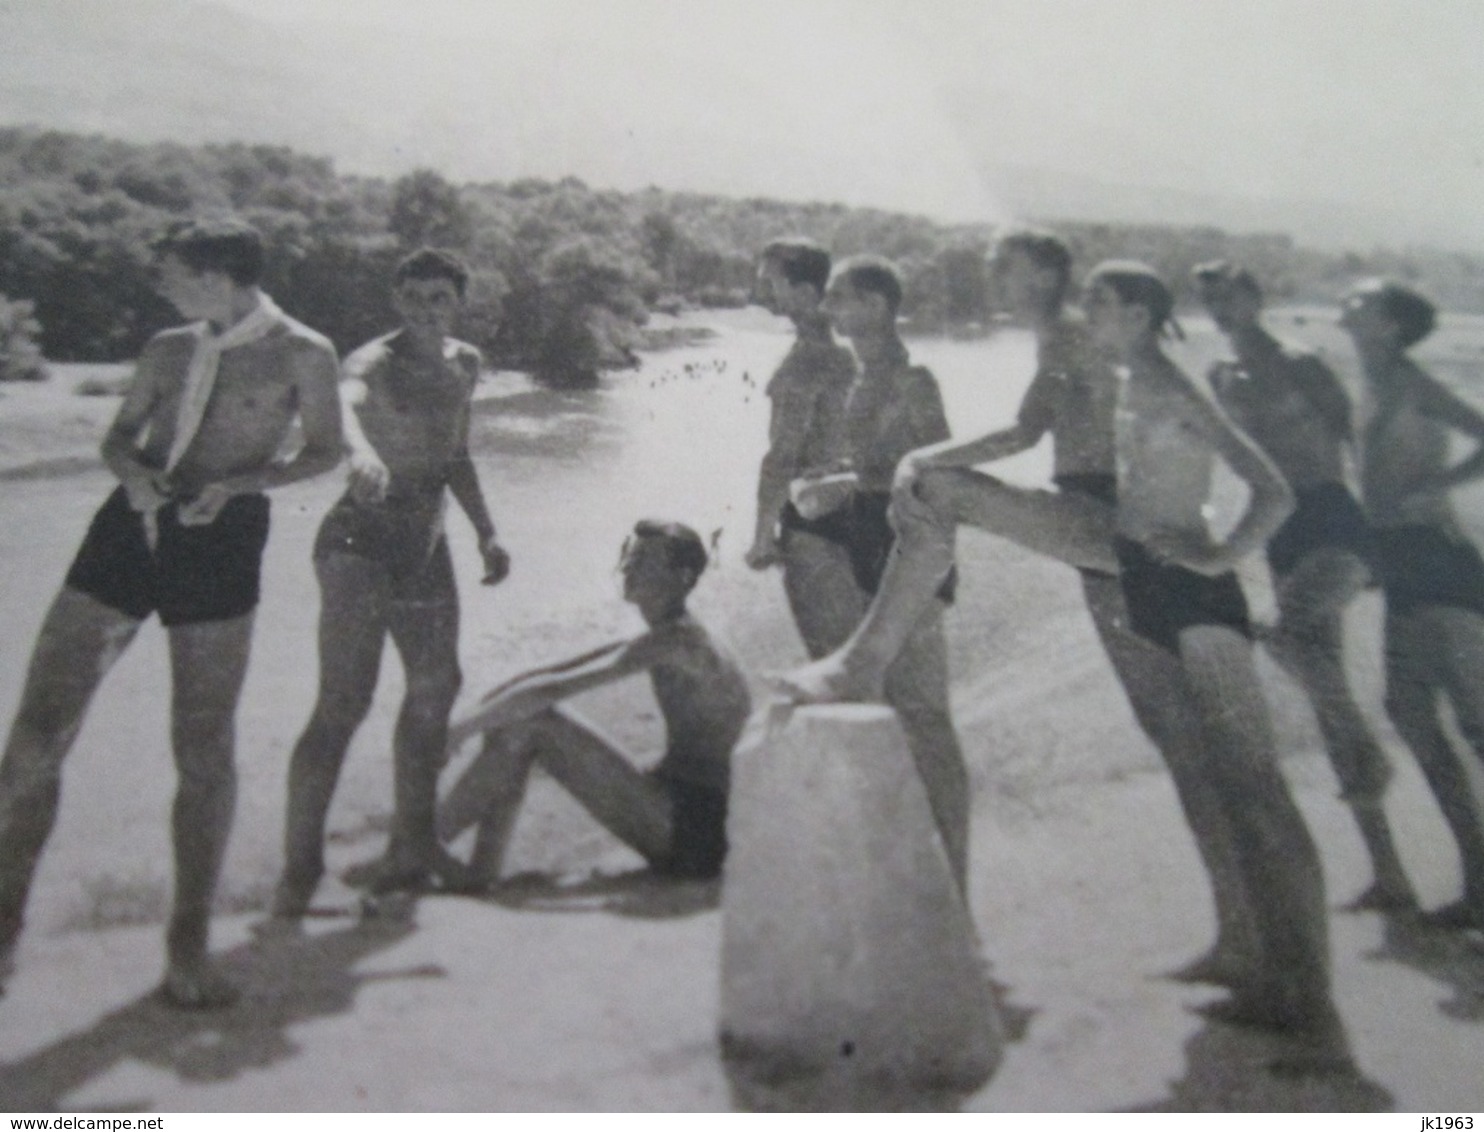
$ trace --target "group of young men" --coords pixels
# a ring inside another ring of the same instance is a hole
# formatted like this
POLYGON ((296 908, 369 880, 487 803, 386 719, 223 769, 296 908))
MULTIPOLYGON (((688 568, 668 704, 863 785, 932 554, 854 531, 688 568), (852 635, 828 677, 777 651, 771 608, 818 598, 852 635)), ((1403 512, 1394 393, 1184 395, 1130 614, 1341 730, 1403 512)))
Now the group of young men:
MULTIPOLYGON (((757 280, 763 303, 795 324, 798 339, 768 387, 773 413, 749 565, 781 565, 785 592, 812 663, 775 681, 795 701, 884 700, 898 711, 954 876, 966 888, 970 805, 967 772, 950 713, 943 613, 955 594, 955 527, 968 523, 1078 568, 1091 620, 1141 726, 1166 761, 1213 888, 1218 928, 1212 949, 1173 975, 1229 988, 1213 1017, 1288 1033, 1311 1062, 1346 1061, 1345 1035, 1331 997, 1326 912, 1318 853, 1284 781, 1250 646, 1260 638, 1307 692, 1375 873, 1358 906, 1403 911, 1416 903, 1381 805, 1390 768, 1345 682, 1341 633, 1344 608, 1372 579, 1386 592, 1387 711, 1419 761, 1461 850, 1464 897, 1432 917, 1445 926, 1484 928, 1484 823, 1439 715, 1446 696, 1474 753, 1484 756, 1484 562, 1460 532, 1447 492, 1484 472, 1484 419, 1407 358, 1436 317, 1422 295, 1382 280, 1354 287, 1341 308, 1377 406, 1358 443, 1345 388, 1318 357, 1276 339, 1261 325, 1261 288, 1249 272, 1223 261, 1196 270, 1201 297, 1234 351, 1210 373, 1213 401, 1163 351, 1175 304, 1169 286, 1144 264, 1109 260, 1086 277, 1082 320, 1068 313, 1073 256, 1054 233, 1020 229, 1001 238, 992 262, 999 296, 1036 335, 1038 367, 1015 422, 983 438, 952 439, 934 376, 911 362, 896 327, 903 285, 889 261, 862 255, 838 263, 809 239, 777 240, 762 252, 757 280), (1054 490, 1011 486, 976 468, 1052 438, 1054 490), (1233 566, 1265 548, 1281 614, 1273 627, 1253 626, 1233 566), (1247 508, 1226 537, 1214 540, 1205 517, 1217 458, 1251 488, 1247 508), (1464 462, 1448 462, 1451 432, 1480 443, 1464 462), (1347 463, 1358 448, 1363 507, 1347 487, 1347 463)), ((271 912, 290 923, 306 913, 324 871, 325 819, 349 742, 370 708, 386 636, 401 654, 408 681, 394 736, 394 823, 386 854, 369 872, 372 890, 483 890, 496 883, 530 768, 539 764, 659 872, 713 878, 723 866, 730 757, 752 707, 741 667, 685 606, 708 561, 700 537, 678 522, 640 521, 622 552, 624 597, 639 609, 646 631, 515 678, 450 726, 459 689, 458 597, 443 524, 449 494, 471 522, 491 585, 510 571, 468 452, 469 412, 481 358, 450 335, 469 277, 457 258, 425 249, 401 262, 391 283, 400 328, 338 361, 327 340, 281 313, 258 287, 264 259, 258 234, 238 222, 196 222, 174 230, 160 243, 159 289, 192 323, 150 341, 102 451, 120 484, 97 514, 41 630, 0 771, 0 964, 10 962, 37 858, 55 820, 62 764, 96 687, 147 616, 158 613, 169 634, 178 789, 172 818, 177 877, 163 996, 188 1009, 229 1006, 238 991, 209 961, 207 923, 234 803, 233 720, 248 655, 271 488, 327 472, 348 455, 348 489, 322 522, 312 558, 321 591, 319 697, 290 761, 284 865, 271 912), (562 702, 585 689, 646 671, 666 725, 666 753, 652 771, 562 702), (450 752, 475 735, 483 746, 439 804, 438 779, 450 752), (467 862, 446 846, 473 827, 467 862), (303 443, 282 455, 296 417, 303 443)))
MULTIPOLYGON (((833 536, 852 554, 880 545, 846 508, 833 507, 842 477, 795 462, 794 506, 760 517, 757 565, 771 560, 763 534, 776 516, 783 571, 810 572, 810 586, 826 588, 823 573, 869 608, 840 648, 776 680, 779 692, 801 703, 893 699, 891 677, 915 636, 936 625, 945 584, 952 584, 955 528, 966 523, 1079 568, 1091 619, 1140 724, 1165 760, 1212 885, 1219 929, 1211 949, 1172 976, 1228 987, 1230 996, 1205 1010, 1215 1019, 1278 1030, 1296 1042, 1291 1067, 1348 1065, 1347 1043, 1331 996, 1326 912, 1318 854, 1279 769, 1275 739, 1250 650, 1260 637, 1309 695, 1338 778, 1371 856, 1375 880, 1354 903, 1363 909, 1416 910, 1381 803, 1390 768, 1346 684, 1341 637, 1344 607, 1374 578, 1386 593, 1387 710, 1419 761, 1461 849, 1464 897, 1428 917, 1438 927, 1484 928, 1477 859, 1482 816, 1440 718, 1446 696, 1474 753, 1484 758, 1479 696, 1484 693, 1484 562, 1460 530, 1446 493, 1484 473, 1484 418, 1410 361, 1406 351, 1433 329, 1433 306, 1413 290, 1378 279, 1359 284, 1343 298, 1342 315, 1377 405, 1359 448, 1364 509, 1347 488, 1347 462, 1355 449, 1350 401, 1337 377, 1313 354, 1279 341, 1261 325, 1261 288, 1249 271, 1222 261, 1196 269, 1201 297, 1235 354, 1210 373, 1214 401, 1170 360, 1161 341, 1174 328, 1172 291, 1149 266, 1112 260, 1094 267, 1083 284, 1084 321, 1065 312, 1073 257, 1054 233, 1021 229, 1000 239, 993 262, 1002 300, 1035 333, 1039 365, 1013 425, 972 441, 946 439, 903 453, 880 446, 895 467, 886 510, 894 546, 875 575, 852 574, 796 539, 833 536), (1011 486, 976 468, 1032 446, 1051 436, 1055 491, 1011 486), (1274 627, 1253 626, 1234 565, 1264 548, 1272 570, 1280 616, 1274 627), (1224 539, 1214 540, 1206 517, 1217 458, 1249 487, 1248 507, 1224 539), (1449 463, 1447 439, 1457 431, 1479 445, 1466 461, 1449 463)), ((769 247, 762 276, 818 357, 826 356, 806 294, 771 282, 815 284, 815 299, 866 362, 844 419, 855 423, 870 380, 871 334, 892 336, 892 300, 882 294, 874 320, 851 317, 872 287, 858 260, 842 262, 825 285, 817 246, 789 240, 769 247)), ((790 441, 812 426, 799 415, 808 379, 785 365, 774 410, 787 412, 764 470, 781 479, 790 441)), ((961 812, 934 793, 957 746, 944 745, 933 759, 915 750, 951 858, 960 869, 966 835, 961 812)), ((930 375, 906 368, 902 351, 896 393, 916 401, 894 421, 942 412, 930 375)), ((859 461, 857 497, 879 489, 859 461)), ((766 473, 759 507, 773 506, 766 473)))
POLYGON ((158 289, 192 323, 150 339, 103 447, 104 459, 121 483, 98 512, 42 626, 0 768, 0 983, 8 975, 37 861, 56 818, 63 763, 99 683, 147 617, 157 613, 168 634, 172 685, 172 745, 180 779, 172 813, 175 883, 162 997, 184 1009, 219 1009, 235 1003, 241 991, 209 959, 209 916, 235 804, 234 719, 246 669, 269 521, 267 490, 348 464, 348 488, 322 521, 312 555, 321 594, 318 696, 289 765, 283 870, 271 904, 274 918, 290 923, 305 915, 323 873, 326 816, 350 741, 369 711, 387 636, 403 659, 407 686, 393 737, 394 812, 387 852, 364 872, 371 892, 484 889, 494 882, 527 772, 537 760, 658 869, 680 876, 715 876, 722 864, 729 757, 751 709, 741 668, 686 610, 685 598, 708 563, 699 535, 678 523, 642 521, 623 549, 624 593, 650 625, 648 633, 527 675, 491 694, 451 738, 449 717, 462 682, 458 658, 459 601, 444 526, 445 496, 452 496, 474 528, 489 585, 510 571, 468 450, 470 408, 482 362, 476 349, 450 336, 468 284, 467 268, 448 253, 424 248, 400 262, 391 284, 400 327, 339 361, 328 340, 282 313, 258 287, 265 263, 261 236, 239 221, 185 223, 158 243, 158 289), (647 670, 669 730, 665 758, 653 772, 555 702, 585 688, 647 670), (474 730, 485 735, 484 749, 439 808, 436 785, 451 748, 474 730), (472 824, 479 830, 470 862, 457 861, 443 845, 472 824), (290 456, 283 454, 296 418, 303 437, 290 456))

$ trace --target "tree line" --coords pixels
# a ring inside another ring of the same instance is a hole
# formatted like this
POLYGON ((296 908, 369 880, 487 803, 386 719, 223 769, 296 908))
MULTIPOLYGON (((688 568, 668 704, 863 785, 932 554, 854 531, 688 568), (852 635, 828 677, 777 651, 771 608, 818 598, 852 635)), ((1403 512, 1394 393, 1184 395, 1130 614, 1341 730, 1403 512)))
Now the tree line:
MULTIPOLYGON (((995 234, 989 225, 946 225, 913 215, 832 204, 734 198, 649 188, 634 192, 594 189, 573 177, 455 185, 433 170, 419 170, 394 180, 338 174, 331 161, 278 146, 144 144, 30 128, 0 128, 0 297, 0 358, 15 352, 17 370, 34 371, 21 343, 34 334, 47 358, 110 362, 134 357, 148 336, 177 318, 152 287, 152 241, 169 222, 193 213, 233 211, 258 226, 268 245, 266 288, 287 311, 324 333, 344 352, 380 332, 391 322, 386 280, 399 256, 427 244, 458 251, 474 274, 462 331, 498 366, 529 370, 546 381, 567 385, 591 382, 600 368, 631 361, 649 311, 747 303, 757 249, 777 235, 809 234, 840 255, 870 251, 892 257, 905 274, 904 316, 919 330, 947 330, 982 322, 989 284, 982 262, 995 234)), ((1108 255, 1140 257, 1178 281, 1200 260, 1226 255, 1252 266, 1276 299, 1327 301, 1351 278, 1385 272, 1419 283, 1452 309, 1484 311, 1484 259, 1436 252, 1329 254, 1303 248, 1284 235, 1234 235, 1220 229, 1057 223, 1083 268, 1108 255)))

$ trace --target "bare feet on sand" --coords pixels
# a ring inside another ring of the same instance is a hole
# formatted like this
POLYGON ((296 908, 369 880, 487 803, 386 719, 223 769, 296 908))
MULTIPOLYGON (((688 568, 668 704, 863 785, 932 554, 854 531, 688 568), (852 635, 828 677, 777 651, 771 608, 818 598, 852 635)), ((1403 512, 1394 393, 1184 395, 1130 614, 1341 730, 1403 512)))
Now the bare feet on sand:
POLYGON ((1186 964, 1167 973, 1164 977, 1173 981, 1191 984, 1208 984, 1235 989, 1246 981, 1246 965, 1237 957, 1224 951, 1218 946, 1214 946, 1209 951, 1186 964))
POLYGON ((399 853, 391 854, 352 866, 342 875, 347 884, 366 889, 371 895, 383 895, 396 892, 415 893, 439 892, 448 893, 465 893, 482 891, 482 887, 469 867, 440 847, 424 857, 411 857, 399 853))
POLYGON ((1302 1010, 1288 1009, 1275 1002, 1271 996, 1232 993, 1231 998, 1195 1007, 1195 1011, 1212 1022, 1272 1031, 1283 1039, 1283 1046, 1268 1063, 1268 1068, 1277 1075, 1289 1077, 1342 1074, 1354 1074, 1356 1070, 1340 1018, 1333 1005, 1328 1003, 1302 1010))
POLYGON ((1462 899, 1421 914, 1422 922, 1429 927, 1443 930, 1484 931, 1484 908, 1471 901, 1462 899))
POLYGON ((211 1011, 228 1009, 237 1003, 242 995, 239 988, 205 958, 188 964, 171 964, 159 989, 159 994, 165 1003, 177 1009, 197 1011, 211 1011))
POLYGON ((1356 897, 1342 906, 1342 911, 1352 913, 1372 911, 1393 914, 1412 914, 1418 911, 1415 899, 1411 891, 1395 891, 1375 881, 1356 897))

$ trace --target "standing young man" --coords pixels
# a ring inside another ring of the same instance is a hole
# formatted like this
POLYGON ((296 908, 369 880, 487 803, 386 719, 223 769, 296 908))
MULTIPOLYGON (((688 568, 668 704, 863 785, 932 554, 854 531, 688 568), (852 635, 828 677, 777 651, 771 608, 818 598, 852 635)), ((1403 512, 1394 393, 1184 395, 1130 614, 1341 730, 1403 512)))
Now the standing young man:
POLYGON ((348 490, 329 512, 315 541, 314 562, 321 589, 319 695, 312 715, 294 750, 289 772, 284 871, 275 895, 273 915, 290 919, 302 916, 322 875, 325 818, 351 738, 370 708, 386 638, 390 635, 406 670, 406 692, 394 733, 394 818, 390 843, 371 886, 378 891, 421 888, 448 865, 435 834, 436 783, 446 749, 448 718, 461 684, 457 650, 460 606, 443 521, 446 488, 472 523, 484 561, 486 583, 498 583, 509 570, 509 558, 499 545, 468 448, 470 404, 482 363, 477 349, 449 336, 465 295, 469 272, 448 253, 424 248, 403 260, 393 277, 393 302, 402 327, 363 346, 346 359, 341 391, 350 461, 348 490))
POLYGON ((158 613, 168 633, 172 680, 172 742, 180 780, 172 815, 176 894, 167 936, 168 965, 162 995, 177 1007, 206 1009, 230 1006, 238 992, 208 960, 209 912, 235 806, 234 717, 248 656, 270 510, 264 491, 330 470, 341 458, 341 432, 335 351, 326 339, 284 315, 257 286, 264 266, 261 237, 245 224, 224 221, 190 223, 172 230, 159 245, 159 291, 193 324, 156 335, 146 346, 101 454, 121 483, 96 515, 39 635, 0 773, 0 953, 8 954, 15 944, 36 861, 55 820, 62 764, 99 682, 151 613, 158 613), (277 458, 296 417, 302 422, 304 444, 290 459, 277 458))
MULTIPOLYGON (((920 539, 923 521, 931 516, 938 540, 946 542, 961 513, 973 521, 970 501, 982 495, 1020 495, 1031 505, 1063 506, 1059 498, 1035 489, 1014 489, 975 471, 975 467, 1032 448, 1047 434, 1053 441, 1053 482, 1069 506, 1117 504, 1114 413, 1119 387, 1108 352, 1093 341, 1085 324, 1067 314, 1064 303, 1071 280, 1071 253, 1055 233, 1020 228, 1006 233, 998 242, 991 267, 1003 302, 1036 335, 1037 369, 1012 426, 970 442, 945 442, 907 455, 897 470, 894 493, 954 507, 898 508, 897 517, 905 538, 920 539)), ((1218 936, 1210 951, 1174 972, 1174 977, 1189 981, 1229 981, 1255 951, 1232 839, 1213 785, 1199 767, 1199 719, 1191 712, 1178 659, 1131 630, 1121 586, 1114 572, 1086 568, 1079 570, 1086 604, 1101 642, 1137 720, 1166 763, 1214 889, 1218 936)))
POLYGON ((772 405, 768 448, 758 476, 756 531, 745 560, 754 570, 780 563, 789 606, 809 657, 822 657, 843 643, 863 615, 869 597, 855 583, 847 547, 848 535, 837 518, 805 519, 788 499, 791 481, 826 468, 837 451, 836 434, 843 422, 846 402, 856 371, 849 350, 834 341, 828 318, 821 306, 832 264, 828 251, 812 241, 797 238, 772 241, 762 252, 758 273, 758 293, 768 310, 791 319, 797 338, 766 389, 772 405))
POLYGON ((1300 1044, 1293 1066, 1329 1068, 1348 1066, 1347 1043, 1330 995, 1327 924, 1318 855, 1278 768, 1271 726, 1252 661, 1246 604, 1231 566, 1264 543, 1292 509, 1291 493, 1273 465, 1200 394, 1164 353, 1159 342, 1174 306, 1169 291, 1154 272, 1142 264, 1109 261, 1088 276, 1086 305, 1092 333, 1125 368, 1115 421, 1117 508, 1064 496, 1007 487, 988 477, 924 480, 897 496, 900 545, 880 594, 862 626, 839 653, 785 679, 799 700, 869 699, 881 685, 882 658, 891 655, 926 606, 951 563, 951 521, 971 522, 1077 566, 1118 573, 1130 629, 1178 663, 1181 680, 1169 691, 1182 697, 1199 730, 1191 750, 1230 838, 1245 936, 1256 946, 1220 975, 1232 998, 1207 1009, 1214 1019, 1284 1030, 1300 1044), (1203 517, 1218 456, 1252 489, 1248 510, 1224 542, 1213 542, 1203 517))
POLYGON ((1195 268, 1203 303, 1233 348, 1235 360, 1216 363, 1209 380, 1221 405, 1274 462, 1296 493, 1296 510, 1268 543, 1267 556, 1275 585, 1280 620, 1265 641, 1271 654, 1300 683, 1312 705, 1345 802, 1350 806, 1372 861, 1373 881, 1351 905, 1359 909, 1408 909, 1416 900, 1395 849, 1382 802, 1391 770, 1350 691, 1344 667, 1343 618, 1345 609, 1370 580, 1375 542, 1363 511, 1345 484, 1345 457, 1354 440, 1350 402, 1337 376, 1315 355, 1274 338, 1261 323, 1262 293, 1252 273, 1220 260, 1195 268))
MULTIPOLYGON (((894 471, 907 452, 945 440, 950 433, 936 380, 927 368, 912 365, 895 325, 903 288, 894 264, 878 256, 855 256, 835 267, 823 306, 836 330, 849 340, 862 368, 848 398, 839 453, 852 475, 847 495, 831 516, 847 534, 849 554, 857 585, 869 596, 880 588, 895 536, 887 517, 894 471)), ((880 676, 885 699, 898 713, 939 829, 948 860, 962 891, 966 882, 970 805, 967 772, 950 713, 946 646, 942 621, 943 608, 952 595, 952 578, 935 577, 932 595, 912 622, 880 676)), ((840 485, 823 480, 798 492, 800 509, 810 513, 833 502, 840 485)))
POLYGON ((1412 289, 1391 281, 1371 280, 1355 286, 1342 300, 1342 324, 1355 344, 1376 409, 1362 436, 1362 482, 1365 506, 1377 534, 1381 581, 1386 602, 1387 713, 1421 766, 1460 850, 1463 873, 1463 898, 1431 914, 1443 926, 1484 929, 1484 820, 1440 717, 1440 699, 1449 699, 1462 734, 1476 757, 1484 757, 1484 560, 1463 534, 1449 500, 1451 489, 1484 476, 1484 417, 1408 358, 1407 351, 1433 331, 1437 312, 1430 301, 1412 289), (1450 461, 1449 443, 1455 432, 1474 442, 1475 450, 1460 463, 1450 461))

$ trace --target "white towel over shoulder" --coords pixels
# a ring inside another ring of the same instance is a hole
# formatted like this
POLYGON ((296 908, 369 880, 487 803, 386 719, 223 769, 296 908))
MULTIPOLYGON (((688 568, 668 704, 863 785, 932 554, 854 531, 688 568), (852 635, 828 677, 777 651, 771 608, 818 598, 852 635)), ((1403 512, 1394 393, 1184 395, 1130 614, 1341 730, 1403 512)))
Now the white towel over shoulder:
POLYGON ((220 334, 214 334, 206 320, 195 325, 197 340, 190 362, 178 409, 175 428, 166 468, 167 473, 174 470, 192 443, 201 425, 214 388, 221 356, 227 350, 264 338, 285 316, 270 297, 259 292, 257 305, 247 316, 220 334))

